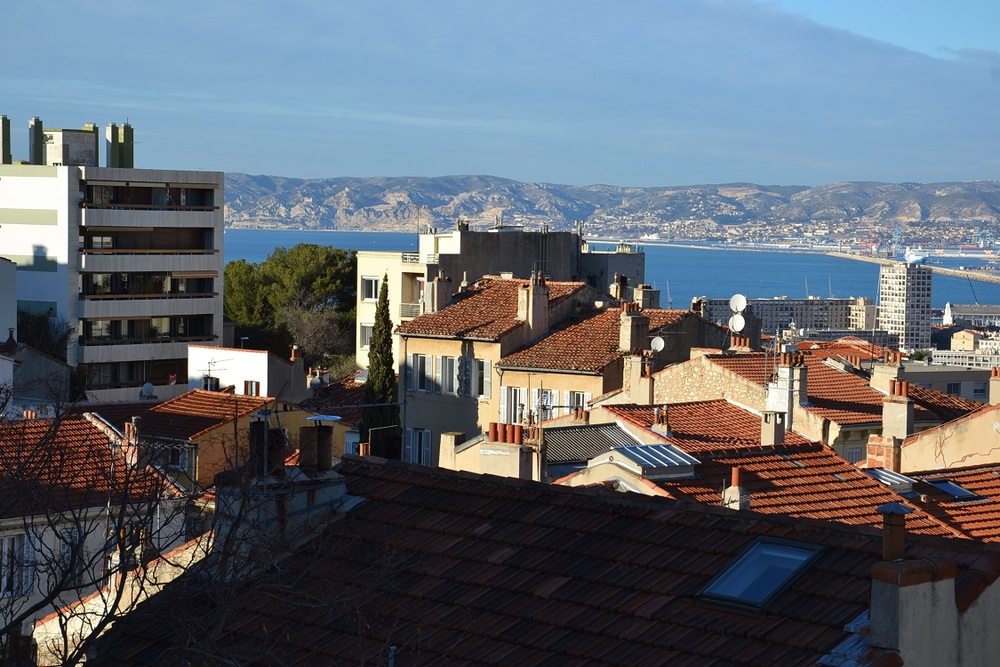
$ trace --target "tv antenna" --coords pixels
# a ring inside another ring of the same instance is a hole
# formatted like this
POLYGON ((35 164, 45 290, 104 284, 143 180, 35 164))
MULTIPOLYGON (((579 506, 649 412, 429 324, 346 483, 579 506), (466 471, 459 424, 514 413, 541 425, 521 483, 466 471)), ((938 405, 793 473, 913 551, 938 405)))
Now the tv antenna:
POLYGON ((667 304, 667 308, 672 310, 672 299, 670 291, 670 284, 668 279, 666 282, 667 304))

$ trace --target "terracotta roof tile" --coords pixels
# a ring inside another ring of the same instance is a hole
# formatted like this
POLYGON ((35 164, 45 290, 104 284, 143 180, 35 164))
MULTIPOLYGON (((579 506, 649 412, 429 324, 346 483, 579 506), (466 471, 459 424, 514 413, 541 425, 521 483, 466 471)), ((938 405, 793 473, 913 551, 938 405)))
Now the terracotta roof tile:
MULTIPOLYGON (((340 466, 349 494, 366 500, 328 523, 322 538, 305 545, 250 587, 238 587, 223 605, 233 612, 210 640, 238 652, 242 662, 265 662, 275 654, 288 664, 384 664, 391 644, 401 664, 634 665, 776 664, 811 665, 850 635, 844 627, 870 606, 870 569, 881 557, 881 532, 874 529, 732 511, 690 503, 591 490, 569 489, 349 457, 340 466), (792 585, 778 594, 765 614, 749 614, 698 598, 705 584, 735 561, 760 535, 785 536, 825 548, 792 585), (453 532, 457 540, 445 555, 426 551, 452 525, 478 526, 453 532), (573 527, 589 519, 603 526, 593 534, 580 536, 573 527), (426 516, 440 517, 418 528, 426 516)), ((130 614, 102 637, 94 664, 142 664, 202 661, 203 624, 183 622, 185 617, 201 620, 210 601, 201 578, 183 577, 147 603, 148 613, 130 614)), ((968 541, 912 536, 907 545, 911 559, 944 553, 965 571, 983 555, 984 546, 968 541)))
MULTIPOLYGON (((397 330, 401 335, 459 338, 496 341, 522 323, 516 318, 518 291, 522 286, 529 284, 527 280, 486 277, 469 286, 465 291, 456 295, 456 301, 438 312, 422 315, 399 326, 397 330)), ((588 287, 582 282, 548 282, 550 306, 588 287)))
POLYGON ((913 487, 914 492, 923 496, 919 503, 924 511, 972 538, 990 541, 1000 541, 1000 466, 988 465, 975 467, 911 473, 905 475, 918 482, 913 487), (933 485, 928 481, 946 479, 976 495, 967 499, 959 499, 933 485))
POLYGON ((208 431, 239 418, 256 412, 275 399, 267 397, 259 397, 196 389, 151 407, 143 417, 142 433, 149 436, 185 440, 196 438, 208 431))
MULTIPOLYGON (((761 417, 724 400, 665 405, 671 434, 667 441, 699 459, 695 478, 661 481, 656 484, 674 497, 714 505, 720 504, 722 489, 729 485, 733 467, 741 468, 741 485, 751 494, 751 508, 757 512, 820 519, 858 525, 882 526, 882 517, 876 511, 877 507, 888 502, 906 502, 903 498, 820 443, 808 441, 794 432, 787 433, 781 446, 761 446, 760 441, 761 417)), ((945 522, 932 516, 918 505, 913 505, 916 511, 908 516, 907 529, 927 534, 956 535, 945 522)), ((616 416, 646 428, 651 428, 655 416, 651 406, 617 405, 602 408, 616 416)))
MULTIPOLYGON (((606 309, 576 319, 556 328, 549 334, 535 343, 501 359, 498 363, 498 367, 511 368, 565 370, 600 374, 611 363, 621 358, 624 354, 619 347, 619 336, 621 309, 606 309)), ((656 309, 646 309, 641 312, 650 318, 650 333, 660 329, 677 324, 687 317, 697 317, 691 311, 656 309)))
POLYGON ((334 414, 341 417, 343 424, 355 427, 360 424, 361 416, 361 406, 366 402, 365 395, 365 383, 357 380, 358 375, 365 371, 358 370, 348 375, 321 387, 316 396, 299 403, 302 408, 318 414, 334 414))
MULTIPOLYGON (((808 411, 842 425, 878 423, 882 421, 882 407, 886 394, 871 387, 865 375, 846 371, 824 361, 825 357, 805 350, 803 357, 807 371, 808 411)), ((915 403, 914 418, 917 423, 948 421, 982 407, 981 403, 910 384, 910 397, 915 403)), ((735 355, 706 355, 710 361, 762 387, 766 387, 778 365, 773 355, 762 353, 747 353, 735 355)))

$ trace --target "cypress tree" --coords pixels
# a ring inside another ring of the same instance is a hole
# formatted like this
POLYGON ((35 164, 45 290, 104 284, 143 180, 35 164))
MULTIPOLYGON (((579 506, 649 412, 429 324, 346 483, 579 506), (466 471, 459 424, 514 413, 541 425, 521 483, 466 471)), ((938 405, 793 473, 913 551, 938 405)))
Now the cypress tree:
POLYGON ((372 444, 372 454, 389 458, 400 458, 400 415, 394 359, 392 349, 392 324, 389 314, 387 273, 381 283, 373 327, 369 343, 368 362, 368 375, 365 387, 366 407, 362 409, 360 435, 362 441, 370 440, 372 444), (394 425, 398 428, 377 428, 394 425))

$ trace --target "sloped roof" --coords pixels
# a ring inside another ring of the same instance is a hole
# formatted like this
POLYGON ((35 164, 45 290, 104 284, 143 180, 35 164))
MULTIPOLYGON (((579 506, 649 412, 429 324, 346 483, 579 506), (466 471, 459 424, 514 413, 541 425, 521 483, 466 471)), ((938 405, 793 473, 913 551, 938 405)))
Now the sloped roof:
MULTIPOLYGON (((497 365, 504 368, 551 369, 600 374, 608 364, 622 357, 624 353, 619 348, 619 338, 621 309, 606 309, 573 320, 556 328, 542 339, 500 360, 497 365)), ((687 317, 697 317, 693 312, 684 310, 646 309, 641 313, 649 317, 651 332, 680 322, 687 317)))
POLYGON ((141 432, 142 436, 187 440, 194 439, 213 429, 260 410, 275 399, 268 397, 261 397, 195 389, 151 407, 143 417, 141 432))
POLYGON ((358 376, 366 371, 357 370, 346 376, 321 387, 315 396, 300 403, 300 407, 318 414, 334 414, 342 418, 341 423, 354 427, 360 425, 361 415, 361 406, 366 402, 365 395, 365 383, 358 380, 358 376))
MULTIPOLYGON (((912 505, 915 511, 907 517, 907 529, 920 533, 953 536, 956 532, 868 475, 820 443, 808 441, 794 432, 786 433, 784 443, 777 446, 761 446, 760 441, 761 417, 722 399, 665 406, 671 434, 666 440, 699 460, 694 478, 657 481, 658 486, 676 498, 685 498, 712 505, 720 504, 722 490, 729 485, 733 467, 741 469, 741 484, 751 495, 751 509, 762 513, 814 518, 857 525, 882 526, 883 518, 875 510, 884 503, 899 502, 912 505)), ((616 405, 603 408, 616 415, 645 428, 651 428, 654 414, 649 406, 616 405)))
POLYGON ((584 462, 615 447, 636 444, 636 440, 614 424, 581 425, 561 426, 545 428, 544 433, 546 448, 546 458, 548 463, 555 464, 570 462, 584 462))
MULTIPOLYGON (((529 280, 486 277, 469 286, 455 297, 457 301, 437 312, 423 315, 400 325, 397 330, 401 335, 459 338, 496 341, 522 323, 517 317, 518 289, 529 284, 529 280)), ((550 308, 556 303, 575 293, 589 288, 583 282, 547 282, 550 308)))
POLYGON ((1000 541, 1000 466, 996 465, 983 466, 912 473, 907 472, 906 476, 919 482, 913 486, 913 491, 925 497, 920 499, 919 504, 929 514, 974 539, 993 541, 1000 541), (975 494, 976 498, 962 500, 928 483, 928 480, 946 479, 975 494))
MULTIPOLYGON (((262 664, 277 654, 286 665, 387 664, 392 646, 396 664, 623 665, 666 664, 689 667, 713 664, 810 665, 852 636, 844 627, 869 608, 872 566, 881 559, 882 532, 869 528, 732 511, 693 503, 615 493, 602 489, 573 489, 348 456, 339 466, 351 495, 365 500, 327 524, 323 539, 307 544, 251 585, 234 587, 233 596, 217 603, 228 612, 211 638, 204 631, 205 613, 215 604, 201 578, 183 577, 110 629, 99 642, 93 664, 205 664, 223 647, 244 664, 262 664), (699 599, 698 593, 761 536, 799 541, 823 547, 813 562, 758 615, 699 599)), ((957 586, 978 575, 967 570, 978 559, 995 572, 998 558, 976 542, 911 536, 907 544, 909 558, 948 559, 958 564, 957 586)))
POLYGON ((159 493, 167 481, 151 470, 137 471, 127 466, 118 449, 119 439, 107 426, 85 415, 72 415, 59 420, 45 419, 0 421, 0 516, 7 517, 89 507, 103 506, 110 502, 117 504, 127 498, 146 498, 159 493))
MULTIPOLYGON (((807 370, 806 383, 810 412, 841 425, 872 424, 881 422, 885 394, 871 387, 868 378, 859 373, 848 372, 824 361, 825 357, 808 351, 802 353, 807 370)), ((948 421, 980 408, 981 403, 910 384, 910 398, 914 400, 914 418, 916 422, 939 422, 948 421)), ((774 356, 763 353, 747 353, 735 355, 705 355, 707 360, 763 387, 767 385, 777 366, 774 356)))

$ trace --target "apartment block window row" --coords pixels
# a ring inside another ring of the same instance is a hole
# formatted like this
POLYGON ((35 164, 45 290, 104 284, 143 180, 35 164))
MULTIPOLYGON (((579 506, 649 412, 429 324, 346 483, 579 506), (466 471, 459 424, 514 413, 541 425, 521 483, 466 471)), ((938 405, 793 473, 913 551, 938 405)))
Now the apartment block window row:
POLYGON ((102 254, 136 254, 140 253, 159 254, 207 254, 214 253, 214 230, 208 227, 196 228, 181 227, 157 228, 137 230, 128 228, 108 228, 96 229, 81 227, 79 238, 79 250, 84 255, 102 254))
POLYGON ((165 210, 178 211, 189 210, 202 211, 215 209, 215 192, 214 188, 194 187, 166 184, 144 184, 140 185, 126 184, 105 185, 101 184, 85 184, 84 197, 81 206, 85 208, 99 208, 145 210, 165 210))
POLYGON ((140 387, 147 382, 157 385, 187 384, 188 380, 187 358, 164 359, 107 363, 84 364, 88 389, 101 389, 123 387, 140 387))
POLYGON ((469 357, 437 356, 421 354, 408 354, 406 362, 406 390, 476 398, 489 398, 491 394, 491 361, 469 357))
POLYGON ((209 314, 187 316, 159 317, 135 319, 97 319, 80 321, 78 334, 83 345, 92 345, 177 339, 213 339, 212 318, 209 314))
POLYGON ((149 298, 186 295, 214 295, 214 277, 183 277, 168 273, 80 273, 79 278, 79 296, 85 299, 126 297, 130 298, 145 297, 149 298))
POLYGON ((587 409, 592 397, 591 392, 574 391, 568 390, 560 392, 556 390, 542 388, 529 391, 526 387, 504 386, 500 392, 499 419, 500 423, 524 423, 529 417, 536 421, 542 421, 570 413, 577 408, 587 409))

